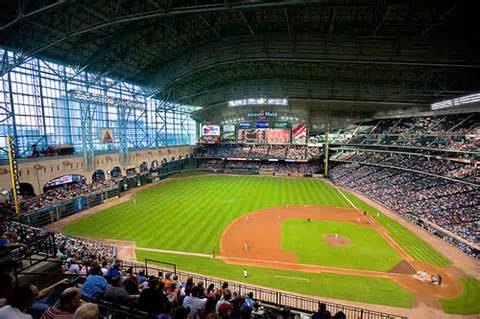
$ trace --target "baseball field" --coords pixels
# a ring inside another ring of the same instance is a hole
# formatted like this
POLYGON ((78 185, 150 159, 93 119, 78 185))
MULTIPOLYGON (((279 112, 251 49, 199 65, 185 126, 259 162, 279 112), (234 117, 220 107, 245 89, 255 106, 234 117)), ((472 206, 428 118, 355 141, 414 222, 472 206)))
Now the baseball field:
POLYGON ((179 269, 311 295, 399 307, 411 307, 421 298, 431 298, 448 313, 479 314, 480 282, 470 277, 451 274, 449 260, 405 227, 349 193, 340 191, 320 179, 236 176, 202 176, 195 172, 195 176, 181 175, 141 191, 133 198, 66 225, 62 230, 65 234, 104 239, 132 241, 136 247, 136 259, 148 258, 176 263, 179 269), (420 269, 443 275, 445 285, 436 286, 413 279, 411 274, 420 269), (249 277, 244 279, 242 274, 245 267, 249 269, 249 277))

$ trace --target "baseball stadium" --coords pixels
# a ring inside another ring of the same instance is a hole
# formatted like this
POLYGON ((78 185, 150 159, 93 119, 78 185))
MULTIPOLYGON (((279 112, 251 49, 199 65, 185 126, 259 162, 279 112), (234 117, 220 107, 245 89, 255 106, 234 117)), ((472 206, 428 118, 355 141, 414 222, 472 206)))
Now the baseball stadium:
POLYGON ((5 0, 0 5, 0 319, 143 319, 333 319, 480 318, 480 58, 475 48, 480 41, 473 3, 458 1, 335 0, 304 1, 36 0, 5 0))

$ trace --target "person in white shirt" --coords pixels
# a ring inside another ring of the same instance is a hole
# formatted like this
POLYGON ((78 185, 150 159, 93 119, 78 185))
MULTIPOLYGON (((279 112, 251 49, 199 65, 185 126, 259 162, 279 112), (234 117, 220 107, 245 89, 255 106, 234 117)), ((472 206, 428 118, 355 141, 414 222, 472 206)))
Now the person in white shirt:
POLYGON ((22 285, 15 288, 12 293, 10 304, 1 308, 0 309, 0 319, 32 319, 32 316, 26 313, 28 306, 33 303, 34 299, 34 293, 30 285, 22 285))
POLYGON ((188 307, 190 308, 190 312, 188 316, 189 318, 194 319, 198 319, 199 317, 199 311, 203 309, 204 309, 205 305, 207 301, 207 298, 199 298, 200 294, 200 289, 198 286, 194 286, 191 292, 191 296, 187 296, 184 298, 183 305, 184 307, 188 307))
POLYGON ((74 259, 73 258, 70 262, 68 269, 68 271, 69 273, 78 274, 80 273, 80 268, 81 270, 79 263, 74 259))

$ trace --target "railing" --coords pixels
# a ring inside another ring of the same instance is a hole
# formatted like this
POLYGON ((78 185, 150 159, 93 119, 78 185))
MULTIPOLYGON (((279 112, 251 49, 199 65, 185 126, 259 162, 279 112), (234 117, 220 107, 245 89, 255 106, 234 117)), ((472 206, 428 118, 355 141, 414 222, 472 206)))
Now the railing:
MULTIPOLYGON (((339 311, 345 312, 347 318, 356 319, 405 319, 406 317, 392 314, 374 311, 361 308, 323 301, 319 299, 306 297, 285 292, 235 282, 228 280, 229 287, 232 291, 236 291, 240 294, 245 294, 252 292, 256 301, 281 307, 288 307, 293 310, 309 313, 312 313, 318 310, 320 303, 324 303, 329 311, 333 314, 339 311)), ((122 262, 122 266, 125 268, 131 267, 135 271, 143 270, 145 273, 172 272, 173 268, 164 268, 151 264, 165 264, 165 262, 148 259, 143 264, 138 262, 122 262)), ((175 266, 175 273, 179 281, 186 282, 188 278, 192 278, 195 283, 202 282, 206 288, 209 284, 213 284, 217 287, 221 287, 225 280, 182 271, 178 271, 175 266)))

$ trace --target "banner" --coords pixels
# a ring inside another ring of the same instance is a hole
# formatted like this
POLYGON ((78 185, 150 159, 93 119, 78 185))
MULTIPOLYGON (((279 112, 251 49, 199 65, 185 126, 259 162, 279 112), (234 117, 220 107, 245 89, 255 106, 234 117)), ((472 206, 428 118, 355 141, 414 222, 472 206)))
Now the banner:
POLYGON ((307 138, 307 132, 306 127, 302 124, 297 124, 294 129, 293 128, 292 135, 293 143, 296 144, 306 144, 307 138))
POLYGON ((113 130, 108 128, 103 128, 102 130, 101 128, 100 141, 103 144, 110 144, 114 143, 113 132, 113 130))
POLYGON ((220 127, 217 125, 203 125, 202 130, 203 136, 220 136, 220 127))

